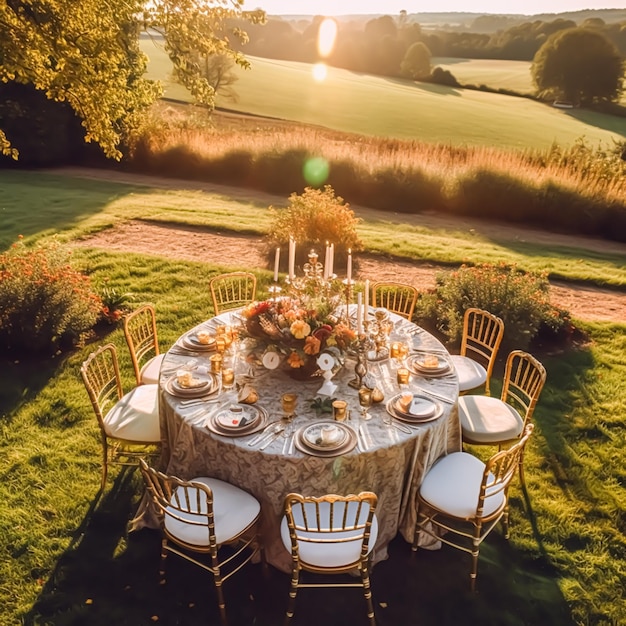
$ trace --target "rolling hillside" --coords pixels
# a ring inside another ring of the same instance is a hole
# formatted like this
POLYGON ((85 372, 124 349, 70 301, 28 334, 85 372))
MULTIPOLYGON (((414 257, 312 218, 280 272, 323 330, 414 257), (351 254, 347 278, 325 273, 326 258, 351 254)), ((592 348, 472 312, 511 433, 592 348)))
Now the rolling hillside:
MULTIPOLYGON (((336 68, 328 68, 326 80, 316 81, 312 75, 312 66, 308 64, 251 57, 252 70, 235 69, 240 77, 235 86, 239 98, 235 103, 218 98, 218 106, 242 112, 325 126, 333 129, 361 134, 465 145, 488 145, 516 148, 547 148, 554 142, 567 146, 583 135, 588 142, 609 144, 626 136, 626 120, 586 111, 560 111, 527 99, 382 77, 359 74, 336 68)), ((190 100, 185 88, 171 82, 169 61, 163 52, 148 40, 143 40, 144 49, 150 58, 149 76, 163 80, 166 86, 165 96, 181 100, 190 100)))

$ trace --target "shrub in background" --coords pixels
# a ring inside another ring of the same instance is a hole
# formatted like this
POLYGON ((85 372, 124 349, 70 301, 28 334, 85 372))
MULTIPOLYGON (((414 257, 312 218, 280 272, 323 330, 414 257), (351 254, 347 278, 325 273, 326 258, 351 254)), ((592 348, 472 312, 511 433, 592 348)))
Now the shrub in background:
MULTIPOLYGON (((297 264, 304 263, 311 248, 315 248, 322 259, 327 241, 335 244, 335 265, 345 260, 347 248, 358 251, 363 249, 363 244, 356 231, 356 226, 360 220, 340 196, 336 196, 333 188, 326 184, 323 190, 307 187, 302 194, 291 194, 288 207, 281 209, 270 208, 273 214, 273 219, 267 239, 268 251, 270 252, 279 246, 285 249, 291 236, 297 242, 297 264)), ((282 268, 287 266, 287 254, 282 254, 282 268)))
POLYGON ((54 241, 28 248, 20 241, 0 255, 0 344, 10 352, 29 353, 52 353, 60 348, 70 347, 79 342, 86 333, 92 329, 102 312, 102 302, 100 297, 92 288, 89 277, 82 274, 69 264, 70 252, 54 241))
POLYGON ((484 309, 498 316, 504 321, 505 331, 502 347, 507 351, 515 348, 526 349, 532 340, 541 332, 544 338, 549 335, 560 336, 571 325, 568 313, 551 305, 549 299, 549 284, 545 275, 525 272, 517 268, 503 264, 485 264, 474 266, 462 266, 457 270, 437 276, 437 286, 433 292, 422 297, 416 309, 416 315, 432 322, 447 336, 450 342, 458 342, 462 334, 464 311, 472 307, 484 309))

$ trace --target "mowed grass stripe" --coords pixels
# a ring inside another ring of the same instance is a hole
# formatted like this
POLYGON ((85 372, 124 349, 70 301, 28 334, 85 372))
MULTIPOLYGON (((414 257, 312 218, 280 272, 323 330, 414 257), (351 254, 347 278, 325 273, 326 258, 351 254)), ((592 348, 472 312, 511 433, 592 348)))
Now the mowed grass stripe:
MULTIPOLYGON (((626 119, 597 114, 585 114, 585 120, 578 119, 577 113, 565 112, 527 99, 483 92, 360 74, 336 68, 328 68, 327 78, 320 83, 313 79, 310 64, 250 57, 252 70, 235 69, 240 79, 234 84, 239 99, 235 103, 218 97, 217 105, 238 111, 320 125, 337 130, 362 134, 458 145, 485 145, 520 149, 529 148, 545 149, 555 142, 565 146, 584 136, 588 142, 610 145, 626 136, 626 119)), ((172 83, 169 58, 151 42, 143 40, 141 44, 150 58, 149 76, 165 81, 165 96, 188 101, 191 97, 183 87, 172 83)))

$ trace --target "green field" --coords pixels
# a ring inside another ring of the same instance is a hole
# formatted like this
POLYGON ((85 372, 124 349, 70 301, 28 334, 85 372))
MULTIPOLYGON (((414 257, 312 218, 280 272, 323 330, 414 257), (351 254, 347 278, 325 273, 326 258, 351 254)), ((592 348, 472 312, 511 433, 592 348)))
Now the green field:
MULTIPOLYGON (((249 57, 253 68, 249 71, 237 70, 240 78, 234 86, 240 99, 235 103, 218 98, 218 106, 244 112, 324 126, 332 129, 374 136, 382 136, 458 145, 483 145, 516 148, 548 148, 554 141, 565 147, 583 136, 591 144, 612 144, 613 139, 622 140, 626 135, 626 119, 579 110, 565 112, 527 99, 483 92, 360 74, 336 68, 328 68, 327 78, 321 82, 314 81, 309 64, 249 57)), ((169 61, 164 53, 149 40, 143 40, 142 44, 150 59, 149 76, 163 80, 167 97, 188 101, 189 96, 185 89, 171 82, 169 61)))
POLYGON ((530 68, 531 62, 520 61, 485 59, 473 59, 442 57, 432 57, 432 65, 450 71, 461 84, 484 85, 494 89, 505 89, 528 95, 533 92, 534 88, 531 77, 530 68))

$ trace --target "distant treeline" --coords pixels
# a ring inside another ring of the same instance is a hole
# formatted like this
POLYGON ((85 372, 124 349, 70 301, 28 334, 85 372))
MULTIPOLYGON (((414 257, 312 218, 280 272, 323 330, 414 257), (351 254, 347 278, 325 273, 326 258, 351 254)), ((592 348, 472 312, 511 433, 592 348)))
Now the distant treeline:
MULTIPOLYGON (((508 17, 486 16, 477 18, 472 25, 472 32, 427 28, 411 20, 403 11, 398 18, 386 15, 366 20, 338 21, 338 33, 335 48, 325 61, 330 65, 360 72, 389 76, 401 76, 400 66, 409 47, 416 42, 424 42, 432 56, 530 61, 549 36, 558 31, 579 26, 596 29, 604 33, 626 58, 626 21, 609 23, 597 17, 588 18, 579 23, 569 19, 557 18, 551 21, 536 20, 521 23, 493 32, 474 32, 483 23, 487 31, 494 27, 494 19, 507 23, 508 17)), ((288 20, 272 18, 264 25, 240 24, 249 33, 250 41, 240 49, 246 54, 268 58, 314 63, 320 60, 317 48, 317 36, 322 17, 317 15, 313 20, 288 20)))

